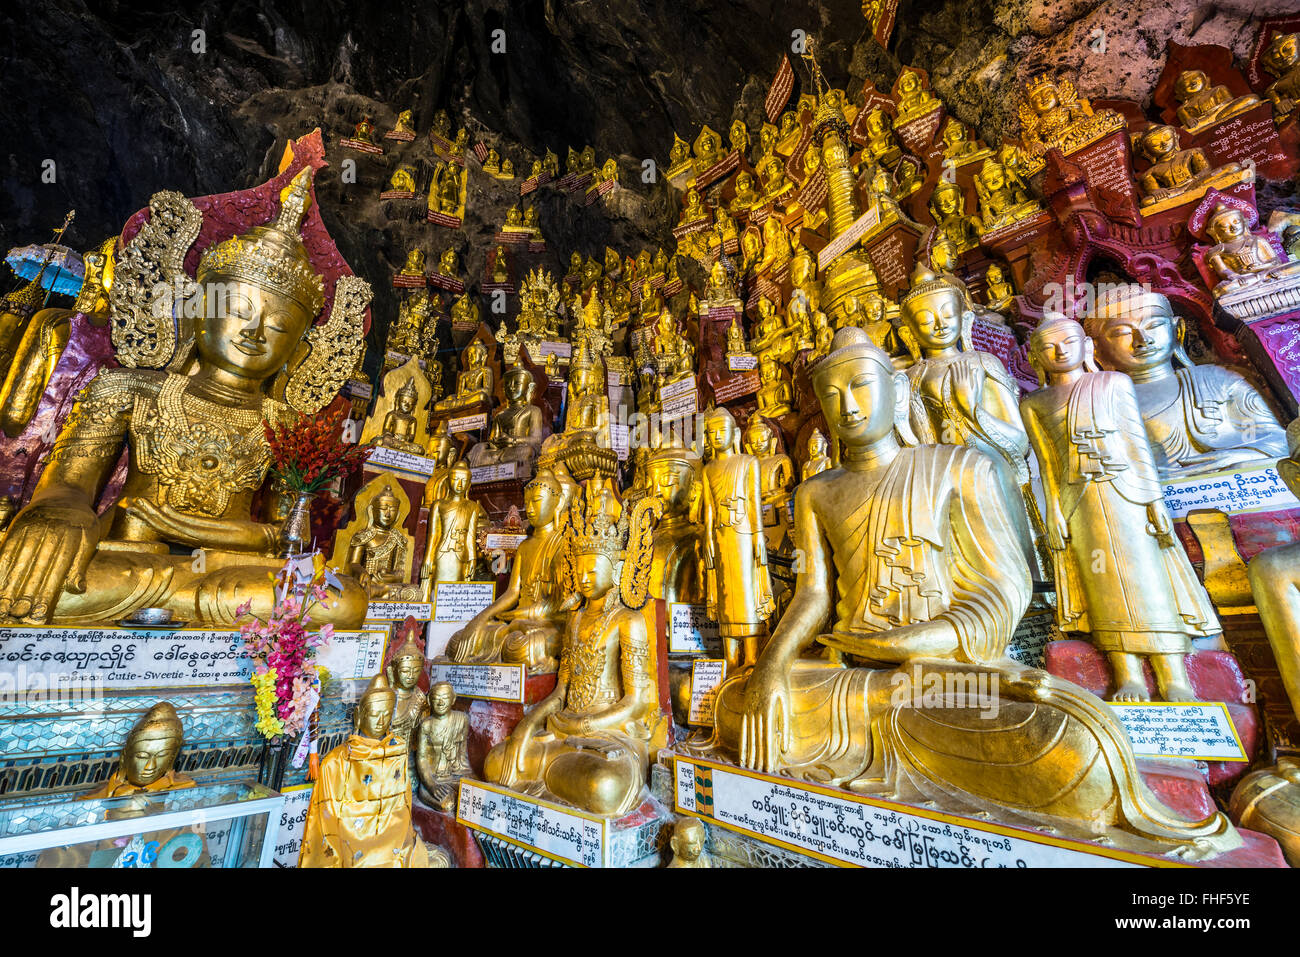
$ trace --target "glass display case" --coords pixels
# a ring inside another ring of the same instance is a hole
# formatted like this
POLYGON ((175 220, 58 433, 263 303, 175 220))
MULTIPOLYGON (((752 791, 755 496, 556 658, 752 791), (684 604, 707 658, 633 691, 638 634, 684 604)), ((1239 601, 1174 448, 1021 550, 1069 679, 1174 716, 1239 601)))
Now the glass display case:
POLYGON ((0 868, 53 867, 270 867, 283 796, 255 782, 236 782, 103 799, 79 800, 65 795, 0 804, 0 868))

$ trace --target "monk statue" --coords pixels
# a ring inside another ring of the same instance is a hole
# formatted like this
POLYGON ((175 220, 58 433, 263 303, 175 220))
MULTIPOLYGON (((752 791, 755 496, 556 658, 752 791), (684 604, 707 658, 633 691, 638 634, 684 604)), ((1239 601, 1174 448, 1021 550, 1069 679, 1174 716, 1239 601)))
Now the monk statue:
POLYGON ((408 742, 390 731, 397 697, 382 673, 375 676, 355 707, 354 734, 324 757, 307 812, 298 866, 335 868, 374 867, 414 868, 451 866, 445 851, 424 845, 413 829, 411 818, 411 786, 408 742))
POLYGON ((711 868, 711 860, 704 847, 706 837, 704 825, 698 818, 682 817, 675 822, 670 842, 670 846, 673 856, 667 868, 697 868, 702 869, 711 868))
POLYGON ((82 800, 110 798, 193 787, 196 781, 173 768, 184 740, 182 723, 171 703, 164 701, 153 705, 133 726, 122 747, 118 766, 107 780, 92 790, 80 796, 82 800))
POLYGON ((1199 133, 1214 125, 1251 109, 1260 104, 1260 99, 1252 94, 1236 97, 1224 86, 1211 84, 1207 74, 1200 70, 1185 70, 1176 78, 1173 93, 1178 106, 1176 112, 1177 119, 1184 129, 1193 134, 1199 133))
POLYGON ((410 584, 414 540, 403 526, 409 507, 404 492, 395 491, 391 482, 379 477, 357 496, 358 503, 363 503, 369 497, 368 505, 358 505, 358 516, 366 516, 364 526, 356 529, 348 538, 348 528, 339 535, 340 543, 347 541, 343 564, 348 573, 359 579, 371 601, 416 601, 419 589, 410 584))
POLYGON ((1084 631, 1111 662, 1116 684, 1113 700, 1127 702, 1150 700, 1141 660, 1149 659, 1161 697, 1168 701, 1195 701, 1184 659, 1192 649, 1191 639, 1219 633, 1220 629, 1208 597, 1173 530, 1151 451, 1140 426, 1141 414, 1132 381, 1121 373, 1091 370, 1093 345, 1078 322, 1061 316, 1045 319, 1030 336, 1031 361, 1045 386, 1022 400, 1021 411, 1041 469, 1047 512, 1045 520, 1055 571, 1058 622, 1062 631, 1084 631))
POLYGON ((563 626, 566 617, 565 596, 560 589, 558 566, 572 489, 563 486, 553 472, 542 468, 524 490, 525 509, 533 532, 521 543, 512 563, 509 582, 498 598, 451 637, 444 656, 450 661, 478 663, 502 661, 527 664, 532 674, 553 673, 558 666, 563 626))
POLYGON ((839 466, 803 482, 795 492, 795 530, 805 562, 790 603, 753 670, 730 674, 717 693, 712 749, 751 769, 965 814, 979 814, 1087 841, 1103 833, 1110 845, 1195 860, 1241 846, 1240 837, 1220 812, 1191 823, 1160 804, 1144 783, 1123 726, 1098 698, 1069 682, 1007 660, 1005 650, 1030 598, 1030 575, 990 458, 978 449, 949 445, 910 446, 908 381, 863 331, 850 327, 837 331, 831 353, 810 371, 826 421, 843 449, 839 466), (990 708, 973 707, 959 688, 937 706, 913 707, 914 681, 925 687, 959 674, 966 681, 987 674, 994 690, 990 708))
POLYGON ((435 408, 438 412, 456 411, 472 407, 479 404, 491 404, 494 387, 494 376, 491 368, 486 365, 488 356, 487 348, 482 341, 475 339, 467 346, 462 354, 462 367, 457 376, 455 394, 436 403, 435 408))
POLYGON ((1268 462, 1286 454, 1285 433, 1261 395, 1241 375, 1213 364, 1193 365, 1182 348, 1183 320, 1175 315, 1166 296, 1133 285, 1103 289, 1083 326, 1095 343, 1098 363, 1103 369, 1124 372, 1132 378, 1161 480, 1237 467, 1254 462, 1268 462))
MULTIPOLYGON (((156 213, 118 259, 113 295, 114 339, 121 368, 102 371, 84 388, 65 423, 29 503, 13 520, 0 546, 0 622, 79 624, 118 621, 143 608, 163 609, 179 621, 230 626, 247 600, 253 614, 268 619, 275 601, 273 575, 279 568, 279 526, 253 520, 251 504, 272 463, 263 423, 287 422, 293 408, 315 412, 332 399, 352 367, 354 351, 337 343, 362 340, 360 323, 370 294, 365 282, 349 275, 337 280, 331 316, 319 328, 311 324, 324 305, 323 285, 298 234, 310 201, 311 167, 307 167, 280 193, 281 210, 273 222, 207 247, 197 264, 197 294, 173 324, 160 324, 154 317, 159 306, 172 316, 172 289, 193 281, 177 269, 158 300, 153 282, 181 259, 199 231, 203 214, 176 193, 158 193, 150 203, 156 213), (130 454, 122 497, 100 517, 95 505, 126 449, 130 454), (286 376, 291 358, 311 350, 286 376), (202 548, 206 561, 197 564, 191 552, 202 548), (268 394, 281 388, 288 404, 268 394), (189 305, 201 306, 192 320, 189 305)), ((365 618, 366 594, 354 580, 345 579, 338 599, 312 612, 317 623, 354 627, 365 618)))
POLYGON ((433 600, 436 582, 460 582, 472 580, 478 556, 477 534, 480 525, 487 522, 487 514, 481 504, 466 497, 471 479, 469 466, 459 461, 450 472, 447 493, 430 507, 426 552, 421 569, 424 601, 433 600))
POLYGON ((456 809, 459 779, 473 776, 467 751, 469 724, 467 712, 452 710, 457 696, 451 683, 443 681, 433 685, 428 696, 427 714, 419 724, 416 751, 416 766, 419 783, 418 795, 424 803, 450 813, 456 809))
MULTIPOLYGON (((424 717, 429 714, 429 701, 419 687, 419 680, 424 671, 425 657, 422 648, 413 634, 406 634, 405 639, 393 654, 385 669, 385 675, 396 696, 390 731, 395 736, 414 746, 416 731, 424 717)), ((418 628, 411 630, 418 635, 418 628)))
POLYGON ((623 603, 622 592, 646 577, 647 555, 642 547, 627 556, 627 517, 612 518, 607 493, 590 483, 573 507, 576 520, 572 529, 573 586, 585 601, 570 617, 554 691, 523 717, 507 739, 491 749, 484 762, 484 778, 512 789, 545 795, 594 814, 610 817, 624 816, 641 802, 650 760, 666 743, 669 718, 661 709, 655 640, 648 634, 644 616, 623 603))
POLYGON ((740 451, 740 431, 731 413, 725 407, 707 412, 704 418, 705 442, 711 456, 703 471, 700 522, 708 617, 718 622, 729 671, 757 660, 763 625, 774 609, 764 533, 762 481, 759 459, 740 451))
POLYGON ((514 366, 504 376, 503 387, 508 406, 495 415, 487 440, 472 447, 467 458, 471 468, 480 466, 515 463, 517 467, 516 476, 524 478, 531 474, 541 444, 548 432, 542 410, 532 402, 536 386, 532 373, 522 366, 514 366))

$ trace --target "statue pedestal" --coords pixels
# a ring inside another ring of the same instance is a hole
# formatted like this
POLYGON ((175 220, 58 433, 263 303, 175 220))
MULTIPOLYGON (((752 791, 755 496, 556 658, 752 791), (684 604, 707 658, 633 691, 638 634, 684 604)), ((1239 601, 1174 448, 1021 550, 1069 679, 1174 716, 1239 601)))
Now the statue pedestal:
POLYGON ((1300 414, 1300 325, 1300 309, 1294 309, 1284 313, 1244 324, 1237 329, 1236 336, 1243 349, 1272 388, 1290 419, 1300 414))
POLYGON ((422 802, 417 795, 412 798, 412 823, 417 833, 425 843, 437 846, 449 854, 454 868, 485 868, 483 855, 470 830, 457 821, 454 814, 430 807, 422 802))

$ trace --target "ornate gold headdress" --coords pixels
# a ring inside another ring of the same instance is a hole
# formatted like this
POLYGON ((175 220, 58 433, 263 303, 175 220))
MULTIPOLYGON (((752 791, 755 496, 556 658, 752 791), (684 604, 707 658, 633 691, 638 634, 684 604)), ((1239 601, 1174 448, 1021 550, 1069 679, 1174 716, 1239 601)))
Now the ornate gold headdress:
POLYGON ((608 489, 600 487, 598 483, 589 482, 584 485, 581 497, 573 504, 573 549, 575 554, 602 554, 616 564, 623 558, 627 543, 628 528, 627 519, 620 506, 617 519, 612 515, 607 502, 608 489))
POLYGON ((396 394, 396 398, 407 396, 414 398, 418 397, 418 390, 415 384, 414 376, 407 378, 402 386, 398 390, 396 394))

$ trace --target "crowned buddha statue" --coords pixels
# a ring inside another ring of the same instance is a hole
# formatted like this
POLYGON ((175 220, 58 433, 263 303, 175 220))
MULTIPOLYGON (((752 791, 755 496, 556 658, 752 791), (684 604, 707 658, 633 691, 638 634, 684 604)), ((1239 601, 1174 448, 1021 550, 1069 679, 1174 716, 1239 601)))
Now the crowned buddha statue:
POLYGON ((356 521, 339 535, 339 544, 347 546, 336 549, 335 555, 348 573, 356 577, 372 601, 408 601, 417 599, 418 590, 410 585, 414 541, 403 525, 405 514, 410 510, 403 493, 395 491, 390 481, 380 476, 358 495, 358 516, 356 521))
MULTIPOLYGON (((197 263, 198 307, 191 329, 156 323, 152 311, 161 303, 144 295, 135 300, 121 284, 125 274, 134 290, 144 274, 190 281, 151 257, 179 263, 201 224, 200 211, 178 194, 158 193, 150 204, 161 210, 118 259, 113 308, 118 359, 125 367, 102 371, 83 389, 61 431, 28 505, 15 517, 0 545, 0 622, 86 624, 124 619, 142 608, 164 609, 181 621, 231 625, 237 608, 250 601, 252 613, 268 618, 275 599, 271 573, 279 569, 279 526, 253 520, 250 506, 273 461, 263 424, 289 421, 290 407, 314 412, 335 396, 353 363, 354 351, 330 347, 341 339, 361 341, 361 320, 370 289, 353 276, 338 279, 331 317, 318 329, 311 328, 324 303, 323 285, 298 234, 310 200, 311 169, 305 167, 282 192, 276 221, 207 247, 197 263), (130 453, 121 497, 101 517, 94 506, 126 449, 130 453), (285 377, 286 367, 305 344, 311 352, 285 377), (193 233, 168 234, 174 224, 193 222, 193 233), (275 383, 292 406, 267 394, 275 383), (204 548, 205 563, 195 563, 191 551, 204 548)), ((338 599, 316 610, 317 622, 354 626, 364 619, 365 594, 353 580, 345 579, 338 599)))
POLYGON ((765 623, 775 609, 768 566, 764 529, 762 483, 759 459, 740 450, 740 431, 731 412, 724 407, 704 413, 705 446, 710 457, 702 472, 699 517, 707 616, 717 622, 729 671, 755 662, 765 623))
POLYGON ((475 572, 479 552, 478 531, 487 521, 487 514, 481 504, 468 498, 471 476, 468 464, 459 461, 450 471, 445 493, 430 505, 425 554, 420 574, 423 600, 430 601, 435 597, 436 584, 440 582, 462 582, 471 580, 475 572))
POLYGON ((863 148, 862 161, 887 167, 891 166, 901 158, 902 149, 893 130, 889 116, 883 109, 877 108, 869 112, 865 125, 866 143, 863 148))
POLYGON ((1077 321, 1051 315, 1036 328, 1030 340, 1031 361, 1044 386, 1022 400, 1021 411, 1041 469, 1046 508, 1045 527, 1055 570, 1058 623, 1063 632, 1084 632, 1107 657, 1115 675, 1114 701, 1149 701, 1142 660, 1150 661, 1160 695, 1167 701, 1196 701, 1184 663, 1193 639, 1220 631, 1212 606, 1173 530, 1150 445, 1144 439, 1140 411, 1132 380, 1120 372, 1087 371, 1092 362, 1092 344, 1077 321), (1111 560, 1097 563, 1099 553, 1111 560))
POLYGON ((1216 298, 1258 283, 1300 276, 1300 262, 1289 260, 1277 251, 1268 240, 1252 232, 1245 213, 1235 206, 1219 201, 1206 219, 1204 230, 1207 237, 1215 242, 1205 253, 1204 260, 1219 280, 1212 290, 1216 298))
POLYGON ((1286 453, 1285 433, 1261 395, 1239 374, 1213 364, 1193 365, 1182 346, 1183 320, 1175 315, 1166 296, 1145 290, 1141 286, 1119 286, 1102 290, 1083 326, 1096 345, 1097 360, 1103 369, 1125 373, 1133 380, 1139 405, 1161 480, 1237 467, 1247 463, 1274 460, 1286 453))
POLYGON ((1151 165, 1137 176, 1137 184, 1142 195, 1140 203, 1144 209, 1176 199, 1186 201, 1199 197, 1211 186, 1224 187, 1253 177, 1240 163, 1233 163, 1212 169, 1203 151, 1199 148, 1179 149, 1178 131, 1170 125, 1155 125, 1134 137, 1134 147, 1151 165))
POLYGON ((1021 128, 1021 139, 1027 159, 1040 166, 1043 155, 1051 148, 1058 148, 1067 156, 1104 136, 1123 129, 1126 124, 1122 115, 1110 110, 1093 111, 1090 103, 1077 95, 1073 82, 1067 78, 1054 79, 1046 74, 1039 74, 1026 81, 1022 102, 1018 106, 1021 128))
POLYGON ((764 419, 761 409, 751 417, 744 431, 743 444, 744 453, 757 459, 759 474, 764 534, 769 552, 775 552, 782 544, 788 528, 787 507, 789 496, 796 482, 796 475, 792 459, 779 448, 775 431, 764 419))
POLYGON ((91 790, 79 796, 81 800, 102 799, 188 788, 195 786, 193 778, 175 770, 175 763, 184 742, 183 725, 171 702, 157 702, 141 716, 129 732, 120 752, 118 765, 108 779, 91 790))
POLYGON ((481 404, 491 405, 494 387, 494 376, 492 370, 487 364, 487 347, 477 338, 466 347, 461 357, 462 367, 457 376, 455 394, 436 403, 435 410, 439 412, 447 412, 465 409, 481 404))
POLYGON ((911 424, 914 434, 943 443, 977 449, 989 457, 995 478, 1006 502, 1011 528, 1022 549, 1026 566, 1036 571, 1037 559, 1024 490, 1028 485, 1028 439, 1019 413, 1019 388, 997 356, 971 347, 970 328, 973 318, 965 288, 919 265, 911 277, 911 288, 901 302, 901 330, 916 361, 905 371, 913 399, 911 424))
POLYGON ((1213 856, 1241 845, 1241 838, 1220 812, 1190 822, 1163 806, 1145 786, 1124 727, 1099 699, 1071 683, 1006 659, 1005 651, 1031 596, 1030 575, 989 457, 976 449, 950 445, 911 445, 906 378, 860 329, 838 330, 831 354, 811 369, 813 387, 841 450, 840 466, 802 483, 795 491, 795 538, 805 561, 791 600, 753 669, 728 675, 715 700, 715 732, 710 749, 752 769, 960 813, 981 813, 1086 841, 1104 833, 1107 843, 1183 859, 1213 856), (974 673, 998 677, 991 709, 950 698, 913 708, 913 694, 897 695, 900 682, 941 682, 974 673))
POLYGON ((449 867, 450 861, 441 849, 427 847, 414 832, 411 820, 410 744, 390 731, 397 697, 382 673, 375 676, 355 707, 354 734, 323 758, 307 811, 298 866, 342 868, 363 867, 449 867))
POLYGON ((518 476, 525 477, 531 473, 539 450, 548 430, 542 410, 532 402, 536 386, 532 373, 526 368, 516 365, 506 372, 503 378, 503 389, 508 405, 496 413, 487 439, 472 447, 467 457, 470 466, 475 467, 516 462, 518 476))
POLYGON ((1212 84, 1204 71, 1194 69, 1181 72, 1174 82, 1173 95, 1177 104, 1176 117, 1183 129, 1192 134, 1197 134, 1216 124, 1238 115, 1259 105, 1261 100, 1252 94, 1235 98, 1225 86, 1212 84))
POLYGON ((427 715, 419 722, 416 749, 416 767, 419 784, 418 795, 424 803, 448 812, 454 812, 458 795, 458 786, 461 778, 473 777, 468 755, 469 717, 466 712, 454 710, 456 695, 453 685, 445 680, 434 684, 429 690, 427 715))
POLYGON ((559 574, 560 555, 572 490, 562 485, 554 473, 544 467, 524 489, 525 510, 533 532, 520 544, 511 566, 509 581, 500 596, 451 637, 444 655, 449 661, 475 663, 502 661, 527 664, 530 674, 553 673, 558 666, 564 622, 570 606, 562 589, 559 574))
POLYGON ((808 455, 801 472, 801 481, 805 481, 817 475, 835 466, 829 454, 829 445, 827 439, 820 429, 814 429, 808 440, 807 451, 808 455))
POLYGON ((893 125, 896 128, 927 115, 940 107, 941 103, 925 86, 919 73, 913 69, 905 67, 901 72, 896 82, 895 91, 897 110, 893 125))
POLYGON ((639 541, 633 554, 627 555, 627 516, 611 517, 607 494, 588 485, 575 503, 571 541, 573 586, 583 601, 569 619, 554 691, 525 715, 507 739, 490 750, 484 764, 485 779, 516 790, 543 794, 593 814, 610 817, 625 815, 641 802, 650 760, 667 742, 669 718, 661 711, 656 643, 648 632, 644 614, 626 606, 621 597, 647 558, 639 541))
POLYGON ((952 242, 958 255, 976 247, 978 242, 975 226, 965 212, 965 198, 962 189, 955 184, 942 181, 935 186, 928 203, 928 207, 940 233, 952 242))
POLYGON ((555 283, 551 273, 539 267, 529 271, 525 278, 521 291, 521 309, 518 322, 521 333, 540 339, 556 339, 560 336, 559 326, 560 320, 558 311, 561 298, 559 288, 555 283))
POLYGON ((988 158, 974 178, 978 201, 978 210, 975 219, 978 232, 981 237, 1016 224, 1041 212, 1042 208, 1038 202, 1030 197, 1010 179, 1001 163, 988 158))
POLYGON ((424 455, 425 449, 418 441, 421 431, 417 415, 419 391, 413 375, 407 377, 394 396, 392 406, 384 416, 379 434, 375 440, 376 445, 415 455, 424 455))
POLYGON ((386 348, 401 355, 423 357, 425 353, 426 325, 433 314, 433 302, 426 289, 415 289, 399 303, 397 319, 392 323, 388 332, 386 348))
POLYGON ((416 733, 422 721, 429 713, 429 700, 419 686, 419 680, 424 671, 425 659, 423 650, 415 636, 419 630, 418 626, 408 633, 392 655, 385 669, 385 676, 396 697, 390 731, 395 736, 414 746, 416 733))
POLYGON ((1273 38, 1261 57, 1261 67, 1276 80, 1265 89, 1265 94, 1273 105, 1276 118, 1279 123, 1293 112, 1300 97, 1300 33, 1282 33, 1273 38))

